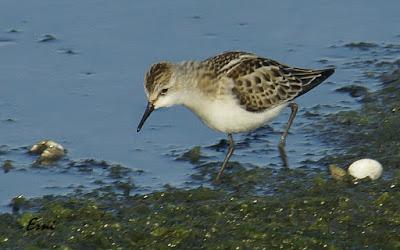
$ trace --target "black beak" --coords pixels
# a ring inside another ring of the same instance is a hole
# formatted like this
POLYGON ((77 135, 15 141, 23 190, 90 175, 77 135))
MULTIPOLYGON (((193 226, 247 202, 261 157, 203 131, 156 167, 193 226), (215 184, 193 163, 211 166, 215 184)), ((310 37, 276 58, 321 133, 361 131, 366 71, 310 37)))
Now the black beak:
POLYGON ((137 132, 139 132, 141 129, 144 123, 147 119, 154 109, 154 107, 152 103, 148 102, 147 106, 140 122, 137 128, 137 132))

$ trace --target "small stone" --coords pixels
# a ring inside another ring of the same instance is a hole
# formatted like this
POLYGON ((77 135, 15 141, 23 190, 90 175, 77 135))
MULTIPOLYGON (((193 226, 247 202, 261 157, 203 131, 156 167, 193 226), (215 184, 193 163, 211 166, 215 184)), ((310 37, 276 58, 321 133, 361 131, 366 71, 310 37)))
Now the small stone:
POLYGON ((44 140, 39 142, 32 146, 29 152, 35 154, 40 154, 39 158, 35 161, 35 164, 45 165, 49 165, 52 164, 63 157, 65 154, 65 150, 62 145, 53 141, 49 140, 44 140))
POLYGON ((41 141, 33 145, 29 151, 29 153, 37 154, 41 154, 47 147, 47 145, 46 145, 48 141, 49 140, 45 140, 41 141))
POLYGON ((329 166, 329 168, 332 178, 339 181, 344 180, 344 179, 347 175, 347 172, 343 169, 334 164, 333 164, 329 166))

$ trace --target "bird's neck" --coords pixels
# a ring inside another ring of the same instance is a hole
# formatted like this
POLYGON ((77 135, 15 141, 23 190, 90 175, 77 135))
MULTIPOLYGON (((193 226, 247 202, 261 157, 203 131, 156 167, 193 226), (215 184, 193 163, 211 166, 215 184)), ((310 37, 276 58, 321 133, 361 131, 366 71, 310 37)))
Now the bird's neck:
POLYGON ((189 87, 193 86, 193 81, 197 78, 196 76, 199 72, 199 70, 201 66, 200 62, 194 61, 185 61, 178 63, 174 64, 174 73, 172 77, 174 81, 178 84, 182 85, 185 87, 189 87))
POLYGON ((199 107, 206 97, 199 86, 204 78, 202 76, 205 72, 202 68, 201 63, 196 61, 183 61, 185 62, 178 63, 174 65, 174 72, 172 76, 172 80, 176 82, 174 83, 180 88, 179 103, 187 107, 193 111, 197 111, 199 107))

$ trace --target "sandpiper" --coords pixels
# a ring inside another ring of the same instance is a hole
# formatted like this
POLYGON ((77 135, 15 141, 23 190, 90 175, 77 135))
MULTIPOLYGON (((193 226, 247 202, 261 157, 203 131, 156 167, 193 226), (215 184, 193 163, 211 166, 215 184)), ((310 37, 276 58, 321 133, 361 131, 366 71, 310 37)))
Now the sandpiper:
POLYGON ((292 110, 285 130, 280 139, 279 149, 284 165, 287 166, 287 157, 284 149, 289 129, 297 113, 298 105, 292 101, 307 92, 322 82, 335 72, 333 68, 317 70, 292 67, 251 53, 243 52, 226 52, 202 61, 186 61, 178 63, 160 62, 152 65, 146 75, 144 85, 148 101, 147 106, 136 132, 141 130, 142 126, 153 110, 164 107, 169 107, 175 105, 184 105, 192 111, 208 126, 217 131, 227 133, 229 148, 215 181, 219 181, 228 161, 234 150, 233 133, 250 131, 262 126, 275 118, 288 105, 292 110))

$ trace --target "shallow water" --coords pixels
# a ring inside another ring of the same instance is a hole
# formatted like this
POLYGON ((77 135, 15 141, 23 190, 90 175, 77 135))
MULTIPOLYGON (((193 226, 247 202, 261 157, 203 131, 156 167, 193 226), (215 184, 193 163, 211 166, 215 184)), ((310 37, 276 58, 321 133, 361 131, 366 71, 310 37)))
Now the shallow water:
MULTIPOLYGON (((334 91, 341 86, 356 83, 375 89, 378 82, 375 78, 368 78, 363 75, 377 55, 385 55, 389 62, 398 58, 398 50, 384 47, 390 44, 400 44, 400 21, 398 1, 388 1, 384 4, 358 1, 335 2, 289 1, 272 3, 256 1, 246 7, 239 1, 220 2, 208 1, 195 2, 179 1, 172 2, 150 1, 139 3, 128 1, 97 1, 93 2, 49 1, 34 2, 5 0, 0 5, 0 145, 6 145, 13 152, 0 155, 0 163, 7 159, 13 160, 17 170, 0 174, 0 204, 7 204, 13 196, 22 194, 29 197, 45 194, 66 192, 79 185, 90 187, 93 179, 102 178, 101 173, 91 178, 83 174, 33 170, 29 165, 33 160, 21 147, 46 138, 61 142, 68 150, 68 158, 74 160, 90 158, 120 163, 130 168, 145 170, 144 174, 132 176, 134 183, 146 190, 158 188, 167 183, 176 186, 183 186, 193 171, 193 164, 175 161, 176 156, 196 145, 208 146, 218 143, 225 135, 211 131, 186 109, 180 107, 154 112, 140 134, 135 132, 146 103, 142 85, 144 74, 150 64, 162 60, 177 61, 191 59, 201 59, 226 50, 240 50, 251 51, 295 66, 319 68, 337 66, 337 72, 323 84, 298 100, 300 111, 286 143, 291 167, 303 166, 318 167, 304 160, 315 160, 329 152, 311 132, 304 132, 312 121, 303 114, 320 105, 319 113, 333 112, 342 109, 359 107, 356 99, 334 91), (365 49, 346 47, 346 44, 357 41, 374 42, 380 46, 365 49), (45 34, 55 36, 55 40, 46 39, 45 34), (51 190, 51 186, 61 186, 51 190)), ((288 109, 268 128, 251 133, 235 136, 236 141, 246 146, 237 149, 231 160, 266 166, 271 164, 280 167, 279 153, 276 146, 289 114, 288 109)), ((214 160, 222 160, 225 153, 205 148, 203 152, 214 160)))

